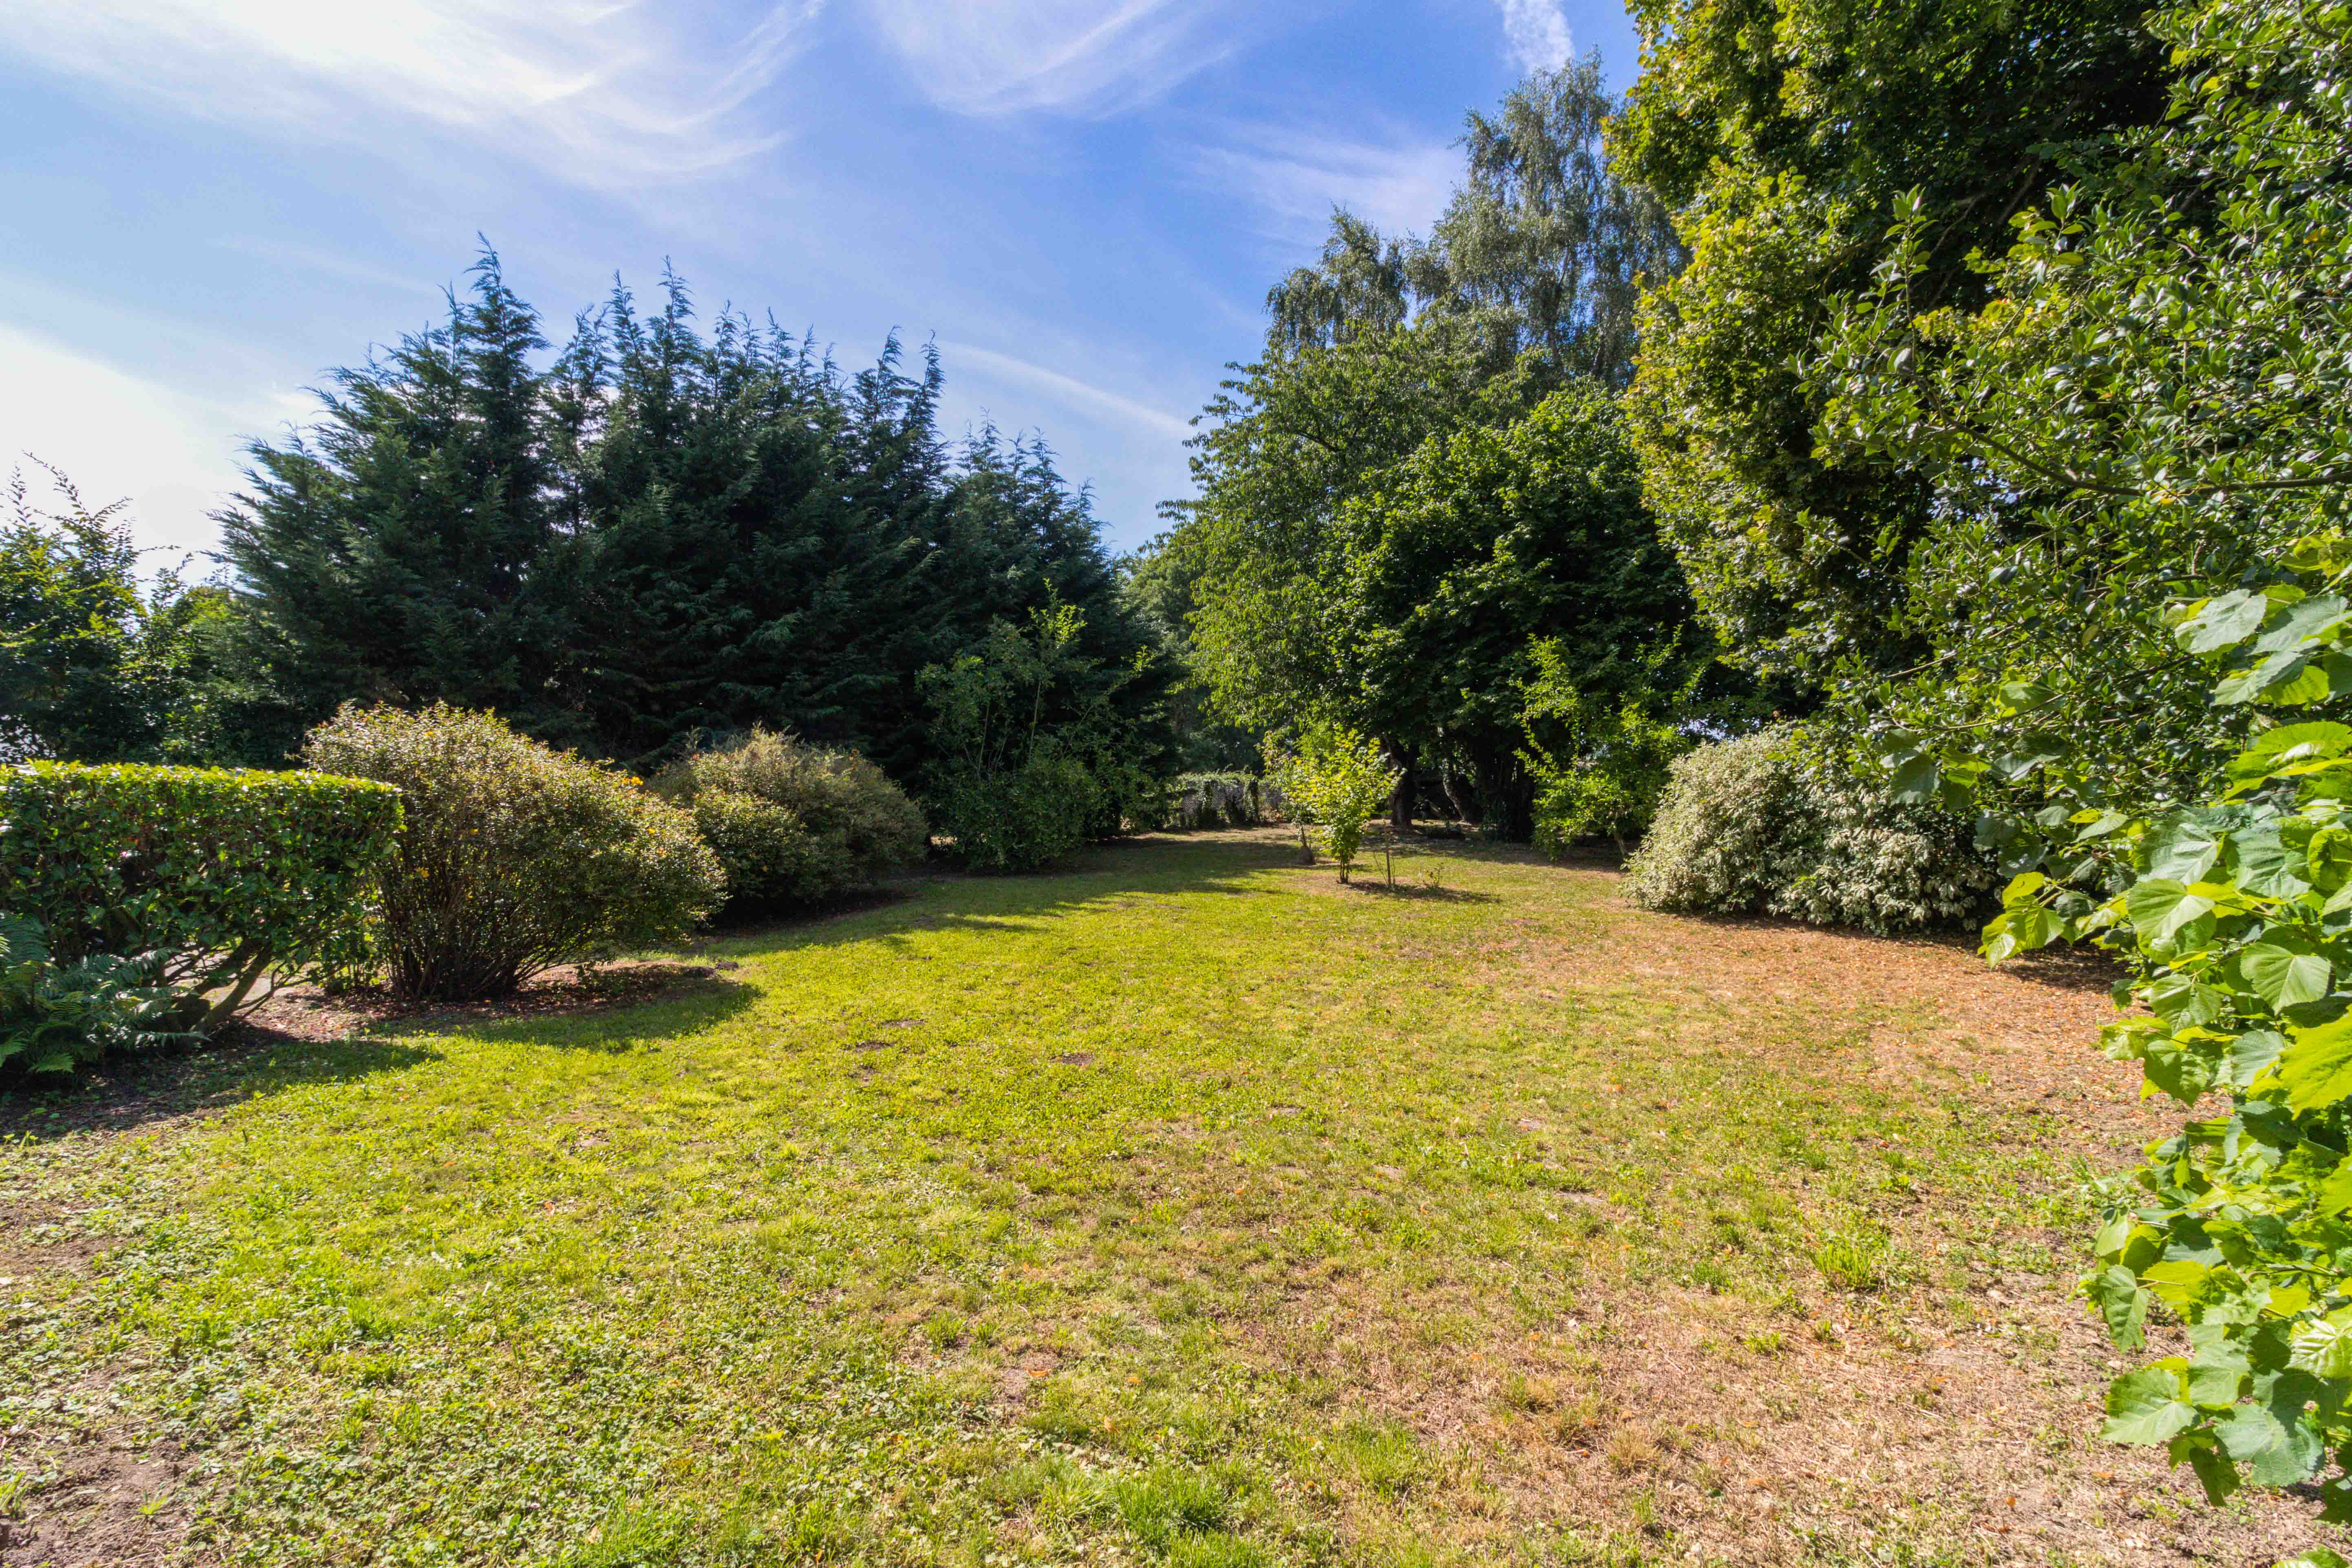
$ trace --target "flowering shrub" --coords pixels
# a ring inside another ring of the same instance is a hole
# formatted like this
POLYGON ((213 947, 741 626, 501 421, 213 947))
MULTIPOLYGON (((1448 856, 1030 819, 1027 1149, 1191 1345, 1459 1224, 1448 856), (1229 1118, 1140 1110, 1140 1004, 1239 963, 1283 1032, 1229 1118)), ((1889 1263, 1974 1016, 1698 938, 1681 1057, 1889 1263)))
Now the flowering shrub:
POLYGON ((1630 891, 1645 908, 1718 915, 1764 914, 1882 932, 1952 924, 1971 919, 1989 904, 1997 878, 1990 855, 1975 848, 1971 822, 1934 801, 1905 802, 1864 781, 1793 727, 1780 727, 1703 747, 1675 762, 1649 835, 1628 864, 1630 891))
POLYGON ((552 963, 593 960, 681 936, 719 904, 726 886, 719 860, 697 835, 691 816, 660 800, 631 776, 551 749, 516 733, 494 715, 438 705, 417 713, 349 706, 309 735, 302 754, 312 766, 394 784, 401 791, 406 816, 395 858, 383 877, 380 945, 396 994, 417 1001, 500 997, 552 963))
POLYGON ((924 816, 914 802, 875 764, 854 752, 819 748, 772 731, 754 731, 719 747, 695 753, 664 770, 651 782, 655 793, 692 813, 698 829, 718 856, 727 876, 729 907, 738 911, 814 904, 871 883, 878 873, 921 858, 928 836, 924 816))

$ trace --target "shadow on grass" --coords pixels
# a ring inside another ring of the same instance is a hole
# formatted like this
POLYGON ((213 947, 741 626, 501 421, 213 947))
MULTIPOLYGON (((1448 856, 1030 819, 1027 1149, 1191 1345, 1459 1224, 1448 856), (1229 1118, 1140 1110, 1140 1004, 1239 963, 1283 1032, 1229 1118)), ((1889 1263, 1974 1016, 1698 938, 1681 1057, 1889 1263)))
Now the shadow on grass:
POLYGON ((663 994, 588 1009, 533 1016, 475 1016, 459 1014, 415 1016, 376 1025, 377 1037, 396 1038, 458 1034, 473 1040, 618 1055, 704 1033, 752 1006, 761 994, 755 985, 724 977, 690 981, 663 994))
POLYGON ((1280 891, 1249 880, 1261 871, 1297 866, 1296 848, 1244 829, 1223 834, 1155 835, 1087 847, 1061 865, 1038 872, 992 877, 931 869, 889 884, 845 907, 839 905, 797 919, 725 927, 714 933, 705 952, 768 954, 848 942, 877 942, 903 947, 920 933, 945 931, 1000 931, 1032 928, 1039 923, 1157 896, 1207 893, 1242 897, 1276 895, 1280 891))
POLYGON ((240 1028, 204 1047, 109 1058, 96 1072, 58 1084, 20 1083, 0 1089, 0 1141, 27 1139, 37 1143, 82 1131, 129 1131, 313 1084, 352 1081, 408 1069, 441 1058, 440 1051, 370 1037, 315 1042, 266 1029, 240 1028))
MULTIPOLYGON (((1696 914, 1665 911, 1666 918, 1725 931, 1783 931, 1870 945, 1946 950, 1981 963, 1979 935, 1972 930, 1941 930, 1880 934, 1848 927, 1822 926, 1781 917, 1696 914)), ((2015 956, 1995 966, 2000 973, 2034 984, 2066 992, 2106 994, 2130 973, 2127 965, 2113 954, 2085 944, 2078 947, 2053 947, 2015 956)))
POLYGON ((1400 881, 1392 885, 1373 877, 1360 874, 1339 888, 1340 891, 1402 901, 1454 903, 1491 904, 1503 901, 1499 895, 1475 890, 1400 881))

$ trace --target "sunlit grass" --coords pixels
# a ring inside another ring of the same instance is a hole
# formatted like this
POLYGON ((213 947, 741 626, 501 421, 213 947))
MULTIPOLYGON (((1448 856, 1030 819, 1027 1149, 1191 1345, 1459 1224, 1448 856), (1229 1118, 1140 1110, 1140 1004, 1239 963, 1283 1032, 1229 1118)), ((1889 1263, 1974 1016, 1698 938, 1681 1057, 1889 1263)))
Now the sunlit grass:
POLYGON ((1400 868, 1399 890, 1341 890, 1278 843, 1217 836, 1121 847, 1055 878, 932 881, 883 908, 713 943, 722 978, 666 1003, 570 1018, 394 1034, 224 1063, 243 1096, 217 1113, 139 1131, 32 1139, 0 1155, 0 1190, 58 1230, 106 1241, 81 1270, 39 1269, 1 1289, 22 1327, 0 1353, 0 1426, 179 1446, 192 1458, 161 1519, 201 1552, 256 1563, 1163 1562, 1189 1568, 1281 1563, 1516 1563, 1587 1537, 1665 1551, 1645 1478, 1692 1439, 1622 1407, 1606 1373, 1616 1312, 1668 1300, 1722 1318, 1722 1355, 1760 1368, 1810 1335, 1822 1293, 1867 1294, 1920 1271, 1892 1207, 1938 1193, 1990 1191, 2045 1162, 1946 1087, 1862 1078, 1853 1059, 1880 1012, 1853 995, 1693 1004, 1602 973, 1561 981, 1539 971, 1623 920, 1607 879, 1471 846, 1400 868), (1530 1504, 1547 1452, 1604 1454, 1624 1493, 1530 1504))

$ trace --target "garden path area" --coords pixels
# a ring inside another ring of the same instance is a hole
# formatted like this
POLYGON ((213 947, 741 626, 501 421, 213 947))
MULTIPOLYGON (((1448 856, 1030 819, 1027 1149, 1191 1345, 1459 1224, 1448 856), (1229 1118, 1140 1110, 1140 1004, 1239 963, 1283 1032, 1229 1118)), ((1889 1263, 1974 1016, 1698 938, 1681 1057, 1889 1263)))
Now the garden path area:
POLYGON ((1118 845, 1055 877, 927 879, 845 916, 716 939, 695 957, 733 964, 660 995, 573 1014, 374 1023, 341 1041, 268 1035, 0 1112, 0 1563, 1122 1563, 1229 1568, 1262 1563, 2257 1564, 2327 1540, 2307 1500, 2242 1498, 2214 1512, 2155 1457, 2093 1438, 2112 1354, 2071 1292, 2091 1228, 2082 1188, 2175 1119, 2137 1104, 2137 1070, 2097 1055, 2106 976, 2065 958, 1992 973, 1962 945, 1664 918, 1629 909, 1612 873, 1473 844, 1417 845, 1387 887, 1342 888, 1273 833, 1233 832, 1118 845))

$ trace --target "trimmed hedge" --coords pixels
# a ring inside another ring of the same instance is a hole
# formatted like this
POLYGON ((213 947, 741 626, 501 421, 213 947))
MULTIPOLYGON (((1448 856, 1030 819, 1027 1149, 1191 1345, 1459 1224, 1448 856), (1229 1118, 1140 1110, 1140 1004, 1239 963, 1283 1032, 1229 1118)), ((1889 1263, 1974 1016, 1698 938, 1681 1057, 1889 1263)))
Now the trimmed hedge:
POLYGON ((412 1001, 460 1001, 504 996, 551 964, 600 959, 682 936, 719 905, 725 892, 723 871, 688 814, 660 800, 632 776, 546 747, 512 731, 494 715, 438 705, 420 712, 349 706, 309 734, 303 754, 311 764, 398 785, 404 798, 404 824, 382 898, 382 949, 395 994, 412 1001))
POLYGON ((219 1026, 249 1004, 264 973, 293 974, 352 962, 363 952, 378 874, 392 854, 402 820, 400 795, 381 784, 310 773, 32 763, 0 768, 0 909, 40 922, 51 959, 63 965, 102 955, 152 959, 154 983, 178 993, 170 1025, 201 1032, 219 1026))
POLYGON ((757 729, 725 744, 690 755, 663 770, 651 782, 655 794, 693 813, 697 826, 727 871, 729 908, 739 913, 817 904, 872 883, 882 871, 922 859, 929 833, 921 809, 875 764, 853 752, 817 748, 791 736, 757 729))

